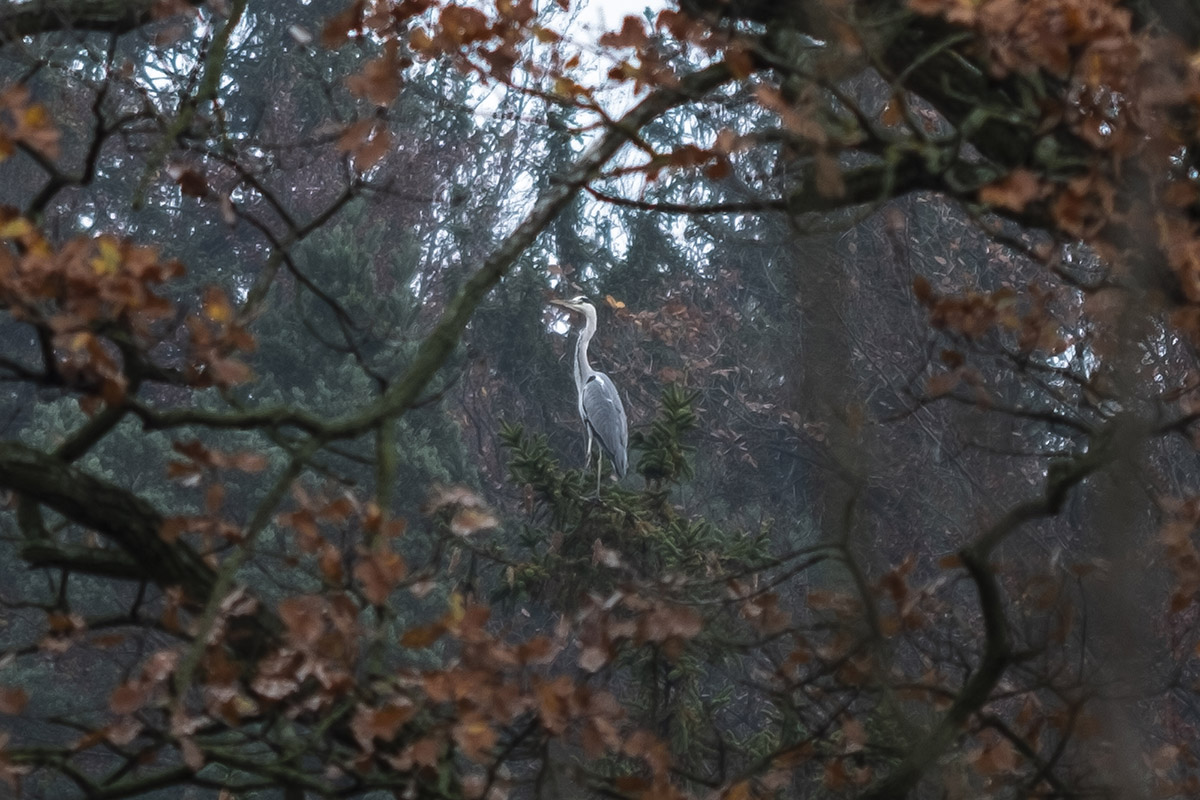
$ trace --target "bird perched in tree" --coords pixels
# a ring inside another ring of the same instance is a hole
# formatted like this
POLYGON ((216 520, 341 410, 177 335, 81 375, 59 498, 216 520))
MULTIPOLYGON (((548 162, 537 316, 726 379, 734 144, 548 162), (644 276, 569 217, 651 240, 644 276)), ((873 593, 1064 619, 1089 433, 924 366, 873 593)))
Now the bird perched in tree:
POLYGON ((596 307, 581 295, 569 300, 551 300, 552 304, 570 311, 583 318, 584 324, 577 337, 573 372, 577 391, 578 412, 585 426, 586 442, 586 463, 590 464, 593 437, 599 444, 601 452, 597 455, 597 494, 599 494, 603 455, 608 455, 618 479, 627 473, 627 456, 628 434, 627 417, 620 397, 615 385, 609 376, 592 368, 588 360, 588 347, 597 327, 596 307))

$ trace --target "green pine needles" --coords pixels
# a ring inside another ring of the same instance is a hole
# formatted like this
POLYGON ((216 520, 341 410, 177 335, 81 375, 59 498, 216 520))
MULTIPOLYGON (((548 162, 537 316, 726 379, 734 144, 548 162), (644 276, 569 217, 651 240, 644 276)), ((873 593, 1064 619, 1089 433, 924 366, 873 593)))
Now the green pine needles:
MULTIPOLYGON (((514 572, 526 578, 536 575, 547 578, 539 589, 561 595, 557 598, 568 607, 588 590, 605 591, 624 580, 672 580, 679 588, 694 581, 707 587, 704 592, 719 591, 720 581, 713 578, 725 572, 741 572, 768 561, 766 531, 730 530, 689 514, 679 505, 680 489, 693 475, 692 449, 684 439, 698 424, 692 405, 696 395, 674 386, 665 389, 657 416, 647 428, 630 435, 636 473, 645 479, 641 490, 606 482, 599 498, 594 495, 594 473, 589 469, 564 469, 552 453, 546 435, 528 435, 520 425, 504 424, 500 438, 510 454, 509 471, 512 482, 524 488, 530 515, 520 534, 520 544, 532 552, 528 567, 514 572)), ((541 594, 535 581, 521 580, 520 591, 541 594)), ((499 591, 507 596, 512 585, 499 591)))

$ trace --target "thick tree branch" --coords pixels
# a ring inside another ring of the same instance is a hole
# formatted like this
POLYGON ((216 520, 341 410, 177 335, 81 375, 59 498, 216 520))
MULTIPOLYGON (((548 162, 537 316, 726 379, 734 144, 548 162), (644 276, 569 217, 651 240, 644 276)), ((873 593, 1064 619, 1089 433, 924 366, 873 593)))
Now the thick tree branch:
MULTIPOLYGON (((181 541, 168 542, 161 535, 164 518, 151 504, 129 491, 100 479, 55 457, 16 442, 0 443, 0 485, 53 510, 75 523, 96 531, 121 547, 145 575, 164 588, 179 586, 192 604, 202 606, 208 601, 216 583, 216 573, 192 547, 181 541)), ((253 619, 260 633, 266 635, 277 629, 274 618, 261 610, 253 619)), ((34 556, 49 557, 49 551, 37 550, 34 556)), ((112 566, 111 559, 101 559, 107 565, 112 566)))
POLYGON ((31 568, 59 568, 89 574, 129 580, 151 579, 151 575, 138 563, 118 550, 79 546, 57 546, 44 542, 30 542, 21 546, 20 555, 31 568))

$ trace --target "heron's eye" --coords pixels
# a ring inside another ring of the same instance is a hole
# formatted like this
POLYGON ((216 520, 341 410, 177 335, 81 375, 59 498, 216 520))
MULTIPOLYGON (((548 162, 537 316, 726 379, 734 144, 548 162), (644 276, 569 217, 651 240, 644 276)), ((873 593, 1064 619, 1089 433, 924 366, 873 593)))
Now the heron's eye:
POLYGON ((588 298, 584 295, 580 295, 574 298, 570 301, 575 304, 583 303, 588 302, 588 298))

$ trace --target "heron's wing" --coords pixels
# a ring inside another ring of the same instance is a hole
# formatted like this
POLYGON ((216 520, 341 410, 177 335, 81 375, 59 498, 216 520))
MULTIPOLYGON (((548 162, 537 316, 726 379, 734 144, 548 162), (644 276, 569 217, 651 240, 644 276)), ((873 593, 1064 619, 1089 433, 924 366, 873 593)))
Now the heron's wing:
POLYGON ((587 424, 611 459, 618 476, 623 477, 627 469, 627 446, 628 442, 627 419, 622 402, 613 382, 604 373, 595 373, 589 377, 582 390, 582 406, 587 424))

